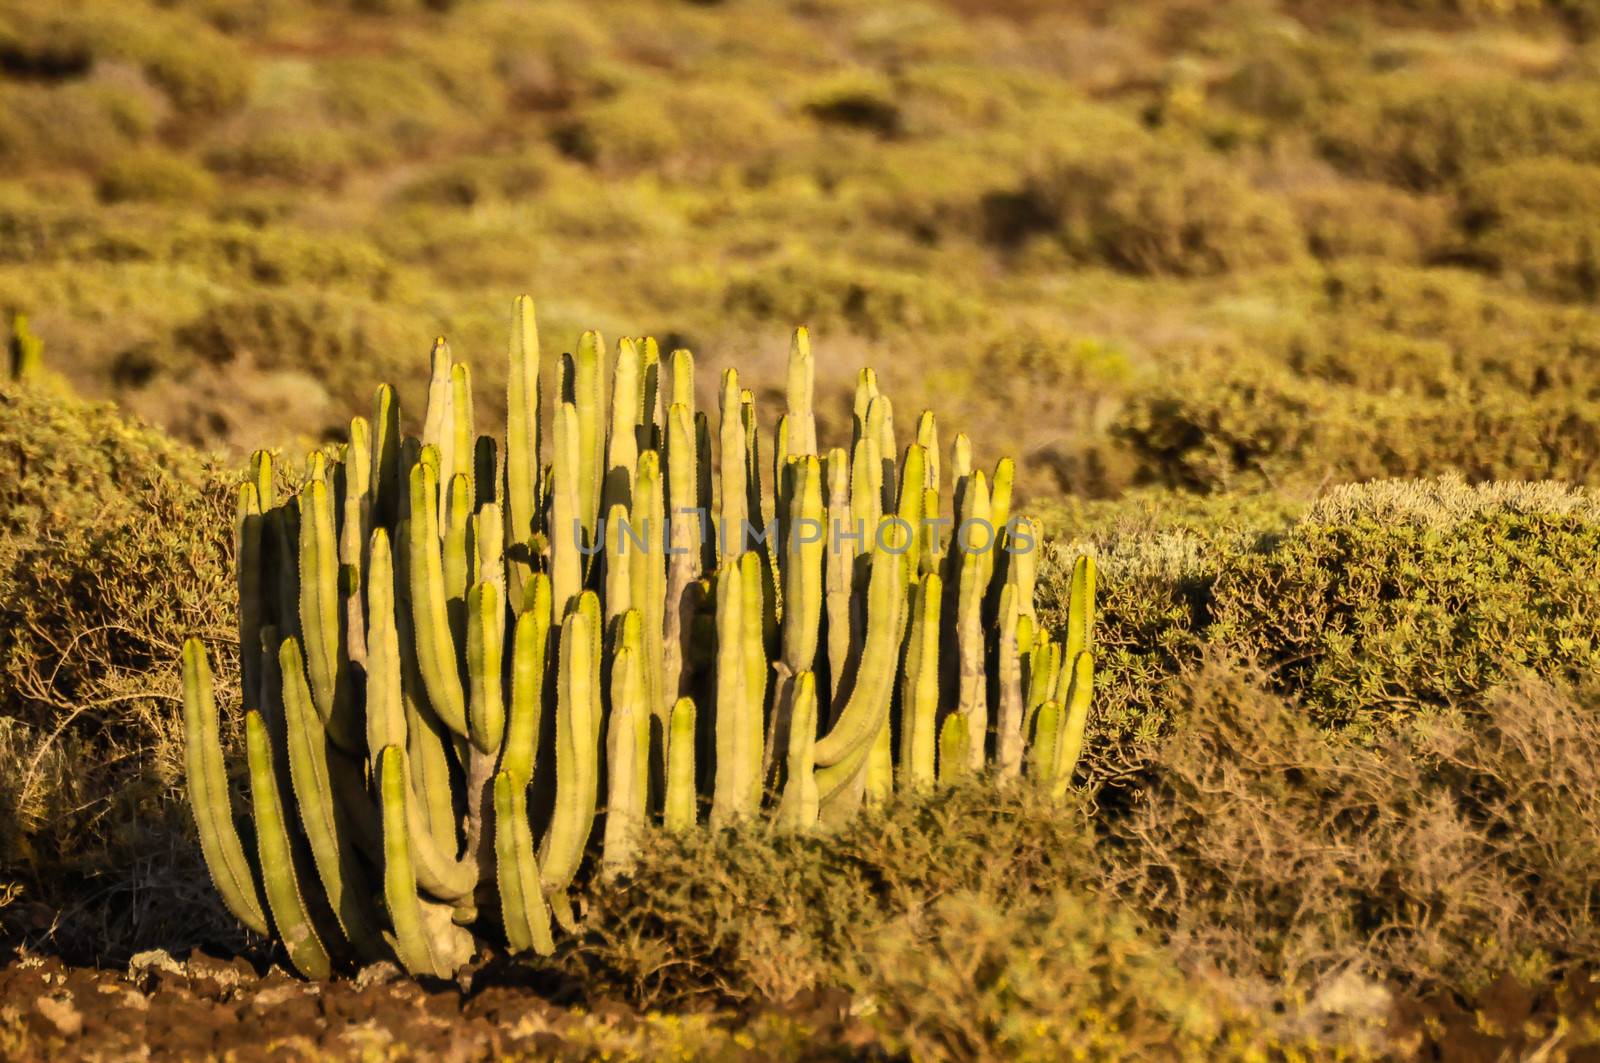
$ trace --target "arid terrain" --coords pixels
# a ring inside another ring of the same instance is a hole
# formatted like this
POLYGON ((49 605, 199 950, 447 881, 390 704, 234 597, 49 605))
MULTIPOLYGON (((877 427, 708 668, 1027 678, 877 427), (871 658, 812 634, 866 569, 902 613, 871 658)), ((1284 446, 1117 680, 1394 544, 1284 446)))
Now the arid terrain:
POLYGON ((1600 7, 1591 0, 992 0, 71 0, 0 0, 0 307, 13 336, 0 401, 0 1058, 1600 1059, 1600 564, 1600 7), (472 362, 480 429, 504 428, 509 309, 531 293, 548 358, 591 329, 693 349, 708 410, 720 368, 736 364, 768 434, 781 407, 790 329, 810 327, 823 446, 849 443, 850 387, 873 364, 908 428, 924 406, 971 439, 980 466, 1014 455, 1019 503, 1042 520, 1038 622, 1063 631, 1072 559, 1086 549, 1099 560, 1094 703, 1066 805, 978 781, 899 795, 840 830, 798 839, 759 827, 649 838, 631 875, 576 883, 579 925, 548 958, 509 957, 492 935, 453 983, 352 964, 325 984, 298 980, 279 945, 246 932, 212 889, 184 792, 180 648, 193 635, 209 647, 227 750, 243 763, 233 493, 255 448, 274 450, 291 485, 307 450, 342 437, 384 380, 420 422, 435 335, 472 362))

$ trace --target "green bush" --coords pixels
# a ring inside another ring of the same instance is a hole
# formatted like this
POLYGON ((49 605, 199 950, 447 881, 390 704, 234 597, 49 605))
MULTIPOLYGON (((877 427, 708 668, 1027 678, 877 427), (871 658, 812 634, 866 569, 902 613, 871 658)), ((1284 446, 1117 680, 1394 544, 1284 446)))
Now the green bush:
POLYGON ((120 158, 101 171, 97 183, 97 193, 102 201, 108 203, 135 202, 161 202, 191 206, 203 204, 215 195, 217 186, 213 177, 186 158, 163 151, 143 151, 120 158))
MULTIPOLYGON (((1185 673, 1205 657, 1213 586, 1219 570, 1249 547, 1250 537, 1236 526, 1200 530, 1170 526, 1164 521, 1127 531, 1115 530, 1090 539, 1098 561, 1099 582, 1096 609, 1096 707, 1091 716, 1085 750, 1086 777, 1103 778, 1123 772, 1130 758, 1165 734, 1171 726, 1171 708, 1185 673)), ((1071 566, 1080 549, 1052 544, 1044 553, 1039 586, 1039 617, 1055 633, 1065 631, 1071 566)))
POLYGON ((220 139, 205 151, 206 166, 225 177, 276 180, 303 186, 334 188, 363 163, 362 147, 348 133, 321 119, 264 114, 251 117, 239 130, 220 139))
POLYGON ((871 1019, 890 1045, 914 1059, 1126 1060, 1267 1058, 1269 1051, 1314 1051, 1319 1045, 1309 1037, 1298 1047, 1263 1029, 1272 1020, 1243 1006, 1215 981, 1180 968, 1169 950, 1124 908, 1064 891, 1048 898, 1007 909, 996 909, 988 897, 960 891, 935 899, 926 911, 899 921, 866 943, 860 962, 862 991, 873 1008, 871 1019))
POLYGON ((476 126, 485 112, 492 112, 497 102, 491 99, 475 99, 473 109, 457 105, 437 79, 430 78, 413 55, 344 57, 321 64, 317 67, 318 91, 322 111, 336 124, 351 129, 397 153, 413 155, 425 152, 445 137, 456 137, 476 126))
POLYGON ((554 0, 534 6, 500 2, 464 6, 455 20, 462 32, 486 43, 493 50, 491 65, 513 107, 533 111, 551 111, 570 106, 595 94, 608 83, 602 57, 609 42, 608 27, 593 8, 568 0, 554 0))
POLYGON ((376 386, 372 381, 403 376, 402 369, 414 363, 417 331, 417 324, 396 309, 364 300, 298 287, 276 292, 267 292, 215 305, 196 319, 179 326, 171 340, 174 350, 213 364, 225 364, 245 356, 256 367, 305 369, 327 381, 335 391, 351 391, 351 401, 376 386))
POLYGON ((1442 197, 1415 195, 1378 182, 1337 180, 1286 189, 1288 201, 1305 232, 1310 250, 1320 259, 1363 257, 1398 263, 1418 263, 1428 260, 1445 244, 1450 227, 1449 208, 1442 197))
POLYGON ((1162 376, 1128 400, 1111 431, 1130 450, 1140 481, 1209 492, 1268 483, 1304 484, 1326 479, 1344 482, 1379 477, 1414 477, 1453 471, 1475 481, 1499 479, 1555 479, 1587 484, 1600 483, 1600 402, 1562 391, 1526 396, 1506 390, 1440 395, 1374 394, 1299 377, 1266 359, 1235 353, 1207 355, 1162 376))
POLYGON ((849 330, 868 337, 880 337, 899 332, 942 332, 983 323, 986 315, 978 303, 936 277, 901 269, 871 266, 858 260, 827 258, 788 251, 756 265, 727 270, 721 302, 724 312, 760 322, 803 322, 819 330, 849 330))
POLYGON ((1552 306, 1548 301, 1525 298, 1461 269, 1418 269, 1372 262, 1339 264, 1323 275, 1317 289, 1285 289, 1276 315, 1242 325, 1247 341, 1304 376, 1381 395, 1399 392, 1435 398, 1474 395, 1568 396, 1577 399, 1600 395, 1600 366, 1591 355, 1600 340, 1600 315, 1586 308, 1552 306))
POLYGON ((1304 237, 1284 204, 1252 188, 1232 163, 1162 142, 1105 149, 1064 148, 1033 170, 1014 209, 1025 226, 1050 232, 1074 258, 1140 274, 1213 275, 1291 261, 1303 254, 1304 237))
POLYGON ((198 119, 213 119, 237 110, 247 99, 251 85, 251 65, 247 54, 229 39, 200 25, 187 23, 150 30, 136 47, 137 57, 150 80, 164 92, 180 115, 198 119))
POLYGON ((278 217, 263 225, 227 221, 219 222, 130 205, 111 211, 25 200, 0 203, 0 262, 25 262, 36 266, 53 262, 126 264, 151 263, 191 270, 210 280, 278 287, 311 286, 341 290, 378 300, 405 294, 405 273, 387 256, 361 237, 308 231, 278 217))
POLYGON ((495 199, 515 200, 539 192, 548 180, 551 162, 539 152, 527 152, 503 156, 472 156, 450 159, 424 169, 422 173, 408 181, 395 195, 399 202, 461 208, 470 208, 495 199))
POLYGON ((1284 492, 1218 495, 1200 503, 1191 496, 1154 493, 1045 513, 1049 529, 1062 537, 1045 547, 1039 571, 1039 612, 1048 629, 1064 631, 1071 561, 1086 547, 1099 557, 1096 700, 1086 752, 1088 778, 1111 778, 1170 729, 1190 672, 1208 660, 1248 661, 1265 670, 1273 688, 1321 726, 1370 734, 1390 729, 1407 716, 1473 703, 1497 684, 1524 673, 1565 684, 1600 669, 1600 593, 1585 576, 1600 541, 1600 505, 1591 494, 1547 484, 1494 483, 1471 486, 1450 478, 1436 481, 1384 481, 1335 489, 1306 508, 1284 492))
POLYGON ((1544 157, 1521 160, 1476 172, 1464 182, 1461 197, 1461 222, 1467 238, 1467 253, 1479 264, 1502 275, 1514 277, 1537 292, 1592 303, 1600 293, 1600 166, 1544 157))
POLYGON ((1442 82, 1437 77, 1397 73, 1356 94, 1349 102, 1332 110, 1318 132, 1324 154, 1347 171, 1418 189, 1429 189, 1459 181, 1483 167, 1529 156, 1554 155, 1582 162, 1600 162, 1600 86, 1586 83, 1546 83, 1482 76, 1442 82))
POLYGON ((0 145, 0 159, 12 170, 31 169, 41 166, 94 168, 124 154, 153 132, 158 125, 159 103, 140 93, 90 81, 70 81, 60 85, 11 85, 0 82, 0 130, 6 134, 0 145))
MULTIPOLYGON (((1102 498, 1124 487, 1133 473, 1124 453, 1108 443, 1105 432, 1129 390, 1139 386, 1132 354, 1117 344, 1051 327, 1021 324, 952 344, 950 352, 928 358, 915 377, 925 390, 915 397, 937 407, 941 421, 957 425, 973 439, 981 439, 990 455, 1010 454, 1020 461, 1034 490, 1102 498), (1032 411, 1026 419, 1017 418, 1019 408, 1032 411)), ((842 424, 837 432, 847 436, 851 425, 842 424)), ((902 390, 895 380, 895 395, 902 390)))
POLYGON ((891 86, 881 78, 865 71, 848 71, 833 76, 808 89, 801 106, 807 114, 822 123, 860 130, 886 138, 897 137, 903 130, 903 117, 891 86))
POLYGON ((1600 585, 1593 579, 1592 560, 1600 555, 1600 503, 1590 495, 1550 484, 1489 484, 1473 487, 1452 479, 1423 483, 1387 482, 1334 489, 1266 551, 1246 553, 1220 567, 1211 595, 1209 639, 1265 668, 1274 686, 1298 698, 1318 725, 1371 731, 1387 725, 1397 716, 1462 705, 1506 678, 1527 671, 1561 683, 1600 673, 1600 585))
POLYGON ((1000 792, 982 783, 897 798, 877 810, 868 810, 829 835, 769 835, 765 827, 674 836, 651 834, 635 875, 597 884, 585 894, 587 934, 564 945, 560 960, 596 998, 612 992, 649 1006, 703 1002, 782 1001, 808 989, 839 984, 854 967, 861 943, 881 928, 955 890, 969 891, 1000 910, 1027 898, 1047 897, 1080 881, 1089 848, 1086 818, 1022 791, 1000 792))
POLYGON ((797 134, 760 92, 748 91, 734 94, 690 82, 664 81, 644 81, 584 106, 575 117, 556 128, 555 143, 565 155, 610 174, 626 174, 646 170, 658 175, 703 174, 735 161, 752 165, 775 154, 797 134))
MULTIPOLYGON (((176 798, 181 785, 180 690, 176 651, 186 633, 196 631, 219 643, 234 639, 229 492, 196 456, 103 407, 51 399, 33 390, 0 390, 0 796, 0 864, 23 881, 25 899, 56 912, 55 946, 86 956, 115 955, 142 943, 188 941, 211 932, 228 939, 236 933, 210 898, 187 816, 176 798)), ((230 663, 223 663, 223 689, 236 682, 230 663)))

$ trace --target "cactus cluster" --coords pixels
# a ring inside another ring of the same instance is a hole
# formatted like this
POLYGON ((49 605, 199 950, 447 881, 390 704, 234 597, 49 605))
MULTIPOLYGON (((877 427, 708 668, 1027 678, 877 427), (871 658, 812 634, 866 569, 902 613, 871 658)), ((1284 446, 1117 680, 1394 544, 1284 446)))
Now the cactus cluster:
POLYGON ((679 349, 663 360, 653 339, 622 339, 610 356, 592 331, 555 364, 551 431, 543 431, 540 349, 532 301, 519 298, 512 318, 506 443, 475 432, 470 371, 438 340, 421 436, 405 436, 394 391, 379 387, 372 419, 354 418, 346 444, 312 452, 295 488, 280 495, 272 455, 259 451, 238 491, 237 542, 242 703, 256 859, 250 860, 235 824, 206 649, 192 638, 183 654, 188 787, 207 864, 227 907, 257 933, 275 933, 302 974, 322 978, 343 961, 393 957, 414 974, 448 976, 473 952, 472 928, 498 926, 512 951, 551 952, 554 927, 575 924, 568 892, 591 854, 596 875, 626 872, 649 825, 675 832, 767 815, 781 830, 815 830, 891 793, 978 771, 1064 797, 1080 753, 1092 682, 1093 560, 1082 556, 1073 568, 1070 627, 1058 643, 1037 623, 1034 607, 1036 525, 1012 514, 1013 462, 980 471, 964 434, 942 455, 934 415, 924 412, 902 451, 890 404, 869 368, 856 381, 851 447, 820 450, 813 408, 813 358, 805 329, 793 333, 784 410, 764 463, 753 397, 732 368, 723 374, 716 411, 696 410, 693 356, 679 349))

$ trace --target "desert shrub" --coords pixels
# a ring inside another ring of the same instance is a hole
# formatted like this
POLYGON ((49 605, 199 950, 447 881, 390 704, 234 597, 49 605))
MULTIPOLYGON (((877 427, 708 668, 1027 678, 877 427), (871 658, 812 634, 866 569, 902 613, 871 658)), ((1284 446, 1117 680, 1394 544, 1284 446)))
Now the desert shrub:
MULTIPOLYGON (((56 921, 57 947, 109 956, 140 942, 189 936, 228 924, 207 895, 188 820, 174 798, 181 778, 178 647, 190 631, 221 642, 233 637, 228 494, 196 456, 101 407, 47 398, 35 391, 0 390, 0 679, 0 815, 0 863, 22 880, 27 900, 54 913, 33 929, 47 932, 56 921)), ((223 664, 224 690, 235 680, 223 664)))
MULTIPOLYGON (((872 1006, 871 1019, 889 1045, 916 1059, 1090 1059, 1113 1060, 1262 1058, 1269 1049, 1293 1052, 1295 1048, 1262 1027, 1273 1020, 1231 998, 1219 981, 1179 969, 1169 951, 1129 910, 1063 890, 1051 897, 997 910, 988 898, 961 891, 937 899, 926 912, 899 920, 867 942, 861 960, 860 989, 872 1006)), ((1318 1047, 1307 1037, 1302 1050, 1318 1047)))
POLYGON ((16 70, 50 74, 50 80, 88 76, 97 66, 109 62, 133 63, 162 92, 175 112, 184 117, 212 118, 233 110, 244 102, 250 87, 250 63, 247 54, 234 42, 205 23, 182 14, 138 5, 91 5, 70 15, 49 5, 33 5, 10 14, 0 38, 0 63, 16 70))
POLYGON ((1400 263, 1422 263, 1444 244, 1449 228, 1449 209, 1442 198, 1415 195, 1378 182, 1340 180, 1286 189, 1287 200, 1304 230, 1310 250, 1321 259, 1337 259, 1360 256, 1400 263))
POLYGON ((1304 239, 1288 210, 1278 201, 1252 188, 1232 163, 1159 141, 1109 149, 1107 145, 1064 147, 1036 167, 1012 207, 1023 232, 1045 230, 1077 258, 1140 274, 1211 275, 1293 260, 1303 252, 1304 239))
POLYGON ((216 182, 211 175, 184 157, 161 151, 148 150, 121 157, 102 170, 97 181, 97 192, 102 202, 163 202, 181 205, 199 205, 211 199, 216 191, 216 182))
POLYGON ((1322 276, 1320 285, 1284 292, 1284 303, 1299 310, 1245 326, 1249 341, 1306 376, 1383 395, 1398 391, 1431 396, 1515 394, 1591 398, 1600 395, 1600 367, 1593 355, 1600 347, 1600 316, 1585 308, 1562 307, 1512 294, 1466 270, 1437 268, 1419 269, 1376 262, 1340 263, 1322 276))
POLYGON ((381 299, 402 293, 404 272, 368 241, 348 234, 326 234, 297 227, 280 218, 265 226, 229 221, 218 223, 129 204, 112 211, 20 199, 0 204, 0 235, 7 237, 0 249, 0 262, 26 262, 36 265, 54 262, 129 264, 152 263, 191 269, 215 281, 223 280, 278 287, 311 286, 333 288, 381 299))
POLYGON ((361 148, 348 133, 321 119, 263 113, 244 117, 249 119, 205 149, 204 157, 207 167, 226 177, 273 180, 330 188, 338 186, 363 161, 361 148))
POLYGON ((1243 553, 1220 567, 1211 594, 1209 639, 1265 668, 1274 687, 1294 695, 1318 725, 1372 731, 1391 724, 1394 717, 1465 704, 1509 676, 1527 671, 1563 683, 1600 671, 1600 593, 1586 568, 1600 552, 1600 505, 1591 495, 1550 484, 1488 484, 1472 487, 1454 479, 1420 483, 1384 482, 1335 489, 1311 507, 1305 517, 1266 550, 1243 553))
POLYGON ((452 207, 472 207, 497 198, 516 200, 541 190, 548 179, 550 162, 537 151, 500 156, 472 156, 450 159, 424 169, 422 173, 408 181, 396 194, 397 200, 410 204, 425 204, 452 207))
POLYGON ((94 59, 93 41, 85 28, 69 19, 18 18, 9 10, 4 22, 0 22, 0 68, 8 77, 41 81, 63 81, 86 76, 92 67, 94 59))
POLYGON ((535 110, 559 110, 594 94, 605 82, 601 60, 608 42, 607 29, 591 9, 567 0, 534 6, 501 2, 472 5, 460 12, 458 19, 464 30, 488 42, 493 51, 492 68, 502 83, 513 107, 535 110))
POLYGON ((230 39, 204 26, 187 21, 180 27, 175 25, 154 29, 140 37, 137 57, 147 77, 164 92, 181 115, 203 119, 215 118, 238 109, 246 101, 251 85, 251 67, 247 54, 230 39))
POLYGON ((805 322, 818 329, 836 328, 875 338, 903 330, 941 332, 981 323, 986 317, 981 305, 936 277, 901 269, 871 266, 860 261, 783 252, 764 263, 727 270, 721 304, 725 312, 764 321, 805 322))
POLYGON ((1498 78, 1475 78, 1440 82, 1437 78, 1402 73, 1373 81, 1370 88, 1330 112, 1320 131, 1321 148, 1330 159, 1350 172, 1420 189, 1434 188, 1460 180, 1481 167, 1534 155, 1556 155, 1577 161, 1600 162, 1600 87, 1584 83, 1544 83, 1498 78))
POLYGON ((160 116, 145 96, 97 81, 77 80, 58 85, 0 85, 0 128, 6 135, 0 146, 0 158, 13 168, 44 165, 94 168, 128 151, 156 129, 160 116))
MULTIPOLYGON (((1433 396, 1374 394, 1308 380, 1256 355, 1201 357, 1157 379, 1130 398, 1111 430, 1132 453, 1141 481, 1208 491, 1255 484, 1420 476, 1455 471, 1473 481, 1527 478, 1593 483, 1600 477, 1600 434, 1595 425, 1600 403, 1562 391, 1523 397, 1507 390, 1433 396)), ((1431 350, 1424 345, 1413 353, 1426 358, 1431 350)))
POLYGON ((902 112, 894 97, 893 87, 881 78, 865 71, 849 71, 834 75, 808 89, 801 104, 803 111, 820 122, 868 132, 884 138, 893 138, 901 133, 903 126, 902 112))
POLYGON ((1319 726, 1375 734, 1414 714, 1473 703, 1499 682, 1528 672, 1551 682, 1569 682, 1600 665, 1600 641, 1593 635, 1600 599, 1583 580, 1583 560, 1600 544, 1600 509, 1589 495, 1550 485, 1486 484, 1471 488, 1456 479, 1339 487, 1308 507, 1283 492, 1217 495, 1203 500, 1167 493, 1138 492, 1124 500, 1044 510, 1052 539, 1041 554, 1038 586, 1039 618, 1052 632, 1064 631, 1071 562, 1086 548, 1098 556, 1096 695, 1083 777, 1091 783, 1117 777, 1172 728, 1189 672, 1215 657, 1253 662, 1319 726))
POLYGON ((585 934, 564 946, 561 961, 594 997, 614 992, 652 1007, 698 1001, 786 1000, 805 989, 839 984, 855 962, 862 942, 894 920, 958 889, 969 892, 999 910, 1028 897, 1050 896, 1081 881, 1089 845, 1086 819, 1019 790, 1006 793, 982 783, 898 796, 879 809, 867 811, 827 835, 771 835, 764 827, 647 838, 638 868, 628 877, 597 884, 586 893, 585 934))
POLYGON ((477 114, 457 105, 437 79, 430 77, 413 56, 349 56, 318 65, 316 73, 323 112, 336 124, 358 131, 389 149, 406 154, 422 153, 444 136, 475 125, 480 115, 492 112, 497 101, 487 98, 476 100, 477 114))
POLYGON ((1539 983, 1593 952, 1600 940, 1591 890, 1600 857, 1596 770, 1600 724, 1578 696, 1536 685, 1493 691, 1467 713, 1422 720, 1375 747, 1329 737, 1296 708, 1235 671, 1210 669, 1191 676, 1181 723, 1146 767, 1130 810, 1109 827, 1101 850, 1107 857, 1108 885, 1167 936, 1182 960, 1214 963, 1235 976, 1275 979, 1283 996, 1302 999, 1341 968, 1414 985, 1480 988, 1501 975, 1539 983))
POLYGON ((170 262, 200 266, 208 273, 236 276, 246 283, 278 287, 311 286, 336 289, 379 300, 400 296, 404 289, 404 271, 365 239, 345 233, 327 234, 282 224, 261 226, 226 224, 172 228, 170 246, 160 249, 159 258, 170 262))
POLYGON ((1467 237, 1467 253, 1478 263, 1501 274, 1518 278, 1531 289, 1564 298, 1592 302, 1600 291, 1600 166, 1576 163, 1561 158, 1531 158, 1475 172, 1462 184, 1461 222, 1467 237))
POLYGON ((1224 490, 1253 477, 1276 475, 1312 456, 1317 424, 1330 400, 1326 391, 1260 358, 1220 355, 1203 357, 1164 375, 1131 396, 1111 430, 1133 454, 1141 480, 1189 489, 1224 490))
POLYGON ((1332 34, 1305 38, 1275 29, 1263 39, 1252 39, 1237 60, 1237 65, 1210 88, 1209 98, 1275 123, 1289 124, 1304 121, 1335 95, 1343 71, 1356 59, 1347 42, 1332 34))
MULTIPOLYGON (((1105 432, 1135 378, 1131 355, 1115 343, 1044 326, 1019 325, 956 344, 950 355, 920 365, 914 378, 937 405, 941 420, 957 425, 992 453, 1014 455, 1037 491, 1053 486, 1065 493, 1103 497, 1125 484, 1128 474, 1123 455, 1105 444, 1105 432), (1024 407, 1033 412, 1021 422, 1015 412, 1024 407)), ((844 424, 838 430, 847 436, 851 426, 844 424)))
POLYGON ((647 168, 658 173, 700 173, 732 161, 751 161, 773 153, 793 133, 761 92, 730 92, 697 84, 641 83, 583 107, 575 118, 556 128, 556 146, 567 156, 609 173, 629 173, 647 168))
MULTIPOLYGON (((1123 772, 1145 747, 1170 729, 1175 683, 1204 656, 1214 584, 1220 569, 1249 547, 1248 533, 1235 526, 1200 530, 1146 525, 1138 530, 1114 531, 1090 540, 1100 573, 1095 617, 1096 707, 1089 726, 1083 775, 1097 781, 1123 772)), ((1058 633, 1065 631, 1071 567, 1081 549, 1052 542, 1043 551, 1039 583, 1039 617, 1047 628, 1058 633)))
POLYGON ((259 368, 302 368, 326 377, 340 369, 358 374, 363 390, 387 376, 398 378, 414 358, 415 336, 420 334, 402 312, 369 301, 301 288, 294 288, 222 302, 176 330, 171 340, 174 350, 214 364, 226 364, 246 355, 259 368))

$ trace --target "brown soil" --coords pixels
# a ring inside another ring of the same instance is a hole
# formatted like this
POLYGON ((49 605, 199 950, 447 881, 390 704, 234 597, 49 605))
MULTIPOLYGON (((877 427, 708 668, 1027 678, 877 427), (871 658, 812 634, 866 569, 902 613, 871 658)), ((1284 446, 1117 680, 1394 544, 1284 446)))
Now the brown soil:
MULTIPOLYGON (((849 999, 842 993, 807 994, 789 1005, 741 1014, 662 1016, 607 1002, 585 1010, 553 1003, 561 987, 539 984, 528 969, 491 961, 454 982, 418 983, 386 963, 369 967, 356 978, 311 984, 273 967, 263 974, 243 958, 223 959, 197 952, 184 961, 158 951, 139 955, 126 970, 70 966, 55 958, 27 957, 0 968, 0 1061, 82 1060, 408 1060, 696 1058, 761 1061, 777 1058, 888 1059, 879 1036, 849 1014, 849 999)), ((1577 977, 1537 992, 1504 978, 1468 1002, 1451 995, 1391 998, 1384 1056, 1404 1060, 1483 1061, 1530 1059, 1600 1062, 1600 1048, 1593 1048, 1600 983, 1577 977)))
MULTIPOLYGON (((304 982, 275 967, 263 975, 242 958, 226 960, 198 953, 183 962, 157 951, 140 955, 126 971, 69 966, 54 958, 25 958, 0 969, 0 1060, 230 1059, 239 1061, 316 1059, 427 1060, 636 1058, 683 1052, 680 1019, 639 1013, 621 1004, 571 1010, 550 1002, 517 968, 483 966, 457 983, 419 984, 387 964, 374 965, 356 978, 319 983, 304 982)), ((845 997, 817 995, 783 1011, 788 1032, 801 1027, 820 1058, 882 1058, 863 1029, 846 1017, 845 997)), ((774 1046, 733 1030, 747 1026, 751 1016, 696 1016, 695 1046, 723 1059, 769 1060, 774 1046)))

